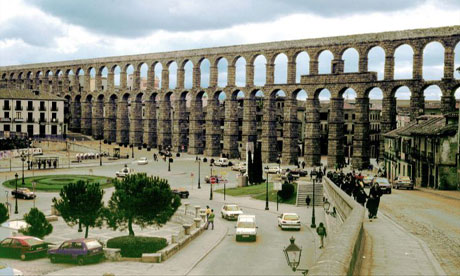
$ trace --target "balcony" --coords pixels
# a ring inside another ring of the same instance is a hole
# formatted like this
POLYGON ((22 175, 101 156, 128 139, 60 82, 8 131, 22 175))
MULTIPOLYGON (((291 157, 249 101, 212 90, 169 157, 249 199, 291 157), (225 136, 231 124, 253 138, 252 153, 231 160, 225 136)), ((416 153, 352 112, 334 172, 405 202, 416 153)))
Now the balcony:
POLYGON ((35 120, 32 118, 28 118, 27 121, 27 123, 35 123, 35 120))
POLYGON ((39 109, 39 111, 46 111, 46 107, 44 106, 40 106, 39 109))
POLYGON ((3 122, 10 122, 11 120, 11 118, 1 118, 0 121, 3 122))
POLYGON ((27 109, 27 111, 33 111, 36 109, 32 106, 28 106, 27 109))
POLYGON ((46 123, 47 122, 45 118, 40 118, 39 121, 39 123, 46 123))
POLYGON ((59 111, 58 107, 51 107, 51 111, 57 111, 55 112, 59 111))
POLYGON ((59 120, 57 118, 53 118, 49 121, 52 123, 59 123, 59 120))
POLYGON ((22 111, 23 109, 23 107, 21 106, 15 106, 15 110, 18 111, 22 111))
POLYGON ((14 118, 13 121, 16 122, 23 122, 26 120, 22 118, 14 118))
POLYGON ((11 110, 11 108, 8 104, 8 106, 4 105, 3 108, 3 110, 11 110))

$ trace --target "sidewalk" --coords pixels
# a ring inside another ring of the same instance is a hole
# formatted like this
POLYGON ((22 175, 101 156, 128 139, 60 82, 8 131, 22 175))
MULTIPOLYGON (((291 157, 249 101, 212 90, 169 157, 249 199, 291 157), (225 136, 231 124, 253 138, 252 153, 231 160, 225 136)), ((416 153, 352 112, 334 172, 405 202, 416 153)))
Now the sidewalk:
POLYGON ((373 219, 371 223, 366 217, 364 224, 365 236, 365 246, 363 252, 360 275, 444 275, 446 274, 425 243, 413 235, 406 231, 379 210, 378 219, 373 219))
POLYGON ((437 190, 429 188, 424 188, 416 187, 416 190, 418 190, 422 192, 434 194, 439 196, 447 198, 456 200, 460 200, 460 191, 454 190, 437 190))

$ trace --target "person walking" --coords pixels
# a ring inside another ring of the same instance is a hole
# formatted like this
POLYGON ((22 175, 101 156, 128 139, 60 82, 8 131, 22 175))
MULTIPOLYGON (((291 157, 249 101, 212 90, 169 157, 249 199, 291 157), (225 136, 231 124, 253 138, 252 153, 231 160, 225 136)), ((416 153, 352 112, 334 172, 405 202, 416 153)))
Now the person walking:
POLYGON ((306 199, 307 209, 310 205, 311 199, 309 195, 307 195, 306 199))
POLYGON ((321 244, 322 245, 318 248, 323 248, 324 246, 324 237, 327 237, 327 234, 326 229, 323 223, 321 222, 317 228, 316 230, 318 235, 320 236, 321 244))
POLYGON ((206 231, 211 223, 212 225, 212 230, 214 230, 214 220, 215 216, 214 211, 212 208, 211 211, 208 217, 207 222, 206 229, 206 231))
POLYGON ((302 169, 305 169, 305 165, 306 165, 305 161, 302 161, 302 169))
POLYGON ((208 221, 208 218, 211 213, 211 210, 209 206, 207 204, 205 212, 206 216, 206 220, 208 221))
POLYGON ((363 206, 365 206, 366 201, 368 196, 367 195, 363 187, 362 188, 361 184, 359 190, 357 194, 356 201, 363 206))
POLYGON ((371 217, 371 214, 369 214, 370 218, 377 218, 377 214, 379 206, 380 200, 380 198, 383 194, 383 192, 377 182, 375 182, 373 186, 371 188, 369 192, 369 197, 373 199, 373 203, 371 207, 372 215, 371 217))

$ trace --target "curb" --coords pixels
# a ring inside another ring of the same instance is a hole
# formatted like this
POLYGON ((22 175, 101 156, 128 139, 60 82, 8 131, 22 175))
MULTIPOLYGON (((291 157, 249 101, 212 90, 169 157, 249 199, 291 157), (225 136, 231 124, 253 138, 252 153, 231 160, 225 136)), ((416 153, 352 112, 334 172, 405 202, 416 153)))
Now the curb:
POLYGON ((213 246, 208 250, 192 265, 183 275, 188 275, 203 259, 222 242, 225 237, 226 237, 228 233, 228 229, 227 227, 225 232, 213 246))
POLYGON ((396 227, 407 234, 408 235, 416 241, 422 248, 422 249, 427 257, 430 261, 433 268, 436 271, 437 275, 447 275, 436 258, 434 256, 431 250, 426 244, 425 242, 411 233, 406 230, 401 226, 390 218, 387 214, 381 211, 380 211, 385 218, 386 219, 396 227))

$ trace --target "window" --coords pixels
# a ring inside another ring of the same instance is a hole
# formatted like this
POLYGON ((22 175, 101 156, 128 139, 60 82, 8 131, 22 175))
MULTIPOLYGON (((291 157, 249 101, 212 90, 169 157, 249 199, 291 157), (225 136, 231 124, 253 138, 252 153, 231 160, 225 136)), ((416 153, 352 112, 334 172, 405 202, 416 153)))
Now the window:
POLYGON ((355 120, 355 114, 352 114, 352 120, 355 120))
POLYGON ((9 100, 5 100, 4 103, 3 109, 5 110, 9 110, 10 108, 9 100))
POLYGON ((4 124, 4 131, 10 131, 10 125, 6 124, 5 126, 4 124))
POLYGON ((9 112, 4 112, 4 118, 10 118, 9 112))
POLYGON ((345 114, 345 120, 348 120, 348 114, 345 114))
POLYGON ((28 101, 27 109, 29 110, 33 110, 33 101, 28 101))
POLYGON ((22 119, 22 112, 16 112, 16 119, 22 119))
POLYGON ((33 113, 32 112, 28 112, 28 114, 27 121, 32 122, 33 120, 33 113))
POLYGON ((16 132, 20 133, 21 131, 22 133, 22 126, 20 125, 16 125, 16 132))
POLYGON ((51 128, 51 134, 53 135, 57 135, 57 125, 52 125, 51 128))
POLYGON ((22 110, 21 101, 19 100, 16 101, 16 105, 15 109, 18 110, 22 110))
POLYGON ((52 111, 57 111, 57 102, 54 102, 53 100, 52 105, 52 111))
POLYGON ((52 113, 52 120, 55 121, 57 117, 57 113, 52 113))
POLYGON ((45 122, 45 113, 40 113, 40 122, 45 122))
POLYGON ((44 101, 40 101, 40 111, 45 111, 45 102, 44 101))

